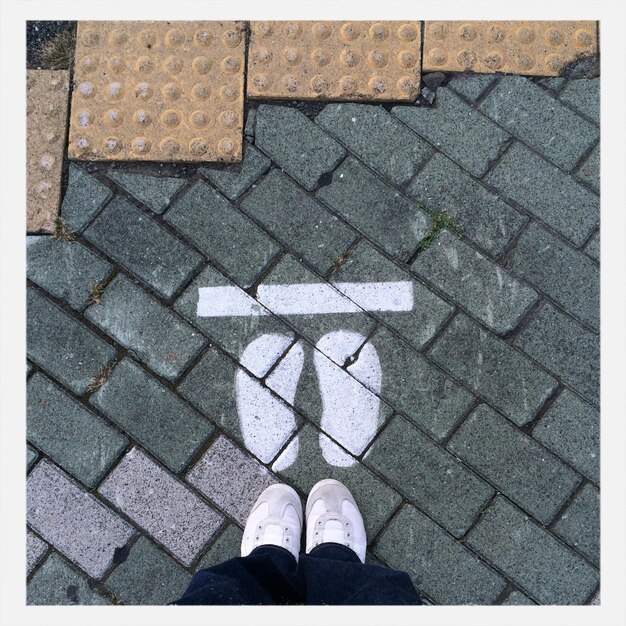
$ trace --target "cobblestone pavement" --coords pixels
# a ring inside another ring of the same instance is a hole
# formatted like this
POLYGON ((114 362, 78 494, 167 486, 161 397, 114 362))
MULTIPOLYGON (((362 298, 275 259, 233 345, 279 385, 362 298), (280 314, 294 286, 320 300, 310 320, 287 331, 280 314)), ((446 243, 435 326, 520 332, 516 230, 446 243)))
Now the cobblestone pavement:
POLYGON ((407 571, 431 604, 581 604, 597 602, 599 590, 599 80, 529 79, 519 77, 457 76, 438 89, 435 106, 299 105, 260 104, 248 112, 244 166, 176 166, 157 177, 155 166, 71 164, 61 215, 76 237, 70 241, 43 236, 28 237, 28 604, 163 604, 179 596, 195 571, 237 554, 248 509, 262 489, 279 479, 293 485, 303 497, 319 478, 334 476, 348 484, 365 516, 371 561, 407 571))

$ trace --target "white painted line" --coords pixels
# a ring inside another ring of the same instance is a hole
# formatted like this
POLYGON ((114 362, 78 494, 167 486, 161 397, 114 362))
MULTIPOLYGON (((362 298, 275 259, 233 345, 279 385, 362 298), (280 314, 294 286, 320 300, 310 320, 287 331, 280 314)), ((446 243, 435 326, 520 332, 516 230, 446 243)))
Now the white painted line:
POLYGON ((215 287, 198 288, 198 295, 197 316, 204 317, 247 316, 252 316, 269 315, 269 312, 261 307, 258 302, 238 287, 230 286, 219 286, 215 287))

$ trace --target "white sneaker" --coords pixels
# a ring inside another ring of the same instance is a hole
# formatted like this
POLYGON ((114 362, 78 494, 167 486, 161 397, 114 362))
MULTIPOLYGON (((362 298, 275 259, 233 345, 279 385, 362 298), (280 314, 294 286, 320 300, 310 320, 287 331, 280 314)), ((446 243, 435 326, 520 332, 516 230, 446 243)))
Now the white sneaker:
POLYGON ((264 490, 256 501, 248 517, 244 531, 241 546, 241 556, 247 556, 257 547, 263 545, 275 545, 283 547, 292 553, 297 561, 299 555, 303 520, 302 505, 299 497, 295 490, 284 484, 274 484, 264 490))
POLYGON ((313 548, 323 543, 332 542, 347 546, 357 554, 362 563, 364 563, 367 544, 366 534, 362 516, 352 495, 346 486, 333 479, 324 479, 315 484, 309 494, 306 505, 306 553, 310 552, 313 548))

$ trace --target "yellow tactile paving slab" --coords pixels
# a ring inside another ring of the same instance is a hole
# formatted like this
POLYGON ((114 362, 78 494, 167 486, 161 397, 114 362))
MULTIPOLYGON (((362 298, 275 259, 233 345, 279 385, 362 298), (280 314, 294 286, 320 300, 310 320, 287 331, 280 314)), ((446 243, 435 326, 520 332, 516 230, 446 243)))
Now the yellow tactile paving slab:
POLYGON ((58 215, 60 200, 62 171, 68 110, 69 74, 68 70, 27 70, 27 233, 52 233, 55 228, 55 220, 58 215))
POLYGON ((251 23, 251 38, 248 59, 247 95, 251 98, 317 100, 382 101, 413 101, 419 93, 420 73, 421 27, 420 22, 316 21, 257 21, 251 23))
POLYGON ((425 23, 423 71, 471 71, 479 73, 491 73, 498 72, 538 76, 558 76, 566 65, 582 56, 587 56, 597 51, 596 23, 592 21, 431 21, 425 23))
POLYGON ((175 161, 195 162, 215 161, 236 162, 242 158, 245 33, 244 22, 192 21, 86 21, 78 23, 68 151, 69 158, 84 160, 175 161))

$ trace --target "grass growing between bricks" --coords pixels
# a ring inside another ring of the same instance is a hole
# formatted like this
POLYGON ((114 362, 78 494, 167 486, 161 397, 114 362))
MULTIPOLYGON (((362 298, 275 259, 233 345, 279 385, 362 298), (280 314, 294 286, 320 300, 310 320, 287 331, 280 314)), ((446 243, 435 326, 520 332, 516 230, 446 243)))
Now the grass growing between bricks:
POLYGON ((61 240, 65 242, 70 242, 75 240, 76 236, 67 223, 61 218, 57 217, 55 220, 55 229, 52 235, 54 239, 61 240))
POLYGON ((433 218, 433 223, 430 231, 424 239, 423 238, 418 247, 418 252, 428 249, 438 238, 442 230, 447 230, 453 233, 459 237, 463 237, 461 230, 461 225, 454 221, 448 214, 446 209, 436 210, 427 208, 423 203, 419 203, 419 208, 424 210, 430 214, 433 218))

